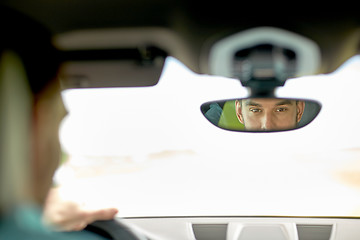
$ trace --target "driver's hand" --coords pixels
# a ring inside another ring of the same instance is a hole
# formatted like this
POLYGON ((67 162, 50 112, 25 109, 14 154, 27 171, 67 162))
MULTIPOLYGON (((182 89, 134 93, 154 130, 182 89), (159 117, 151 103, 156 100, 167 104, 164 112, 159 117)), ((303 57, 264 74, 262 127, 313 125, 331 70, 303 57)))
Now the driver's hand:
POLYGON ((116 208, 94 209, 90 209, 86 208, 84 204, 79 203, 73 200, 64 199, 59 192, 59 189, 53 188, 49 192, 44 208, 43 219, 46 225, 47 225, 58 231, 79 231, 85 228, 89 224, 97 220, 109 220, 114 218, 118 211, 116 208))

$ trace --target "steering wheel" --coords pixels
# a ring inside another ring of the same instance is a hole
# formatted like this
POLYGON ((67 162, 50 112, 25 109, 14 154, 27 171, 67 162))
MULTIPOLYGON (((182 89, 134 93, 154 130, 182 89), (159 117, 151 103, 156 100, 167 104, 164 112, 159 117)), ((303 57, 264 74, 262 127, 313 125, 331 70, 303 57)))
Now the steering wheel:
POLYGON ((96 221, 88 225, 84 230, 84 231, 88 231, 101 236, 102 237, 106 239, 113 240, 146 240, 147 238, 136 233, 128 227, 121 223, 121 222, 114 220, 105 220, 103 221, 96 221))

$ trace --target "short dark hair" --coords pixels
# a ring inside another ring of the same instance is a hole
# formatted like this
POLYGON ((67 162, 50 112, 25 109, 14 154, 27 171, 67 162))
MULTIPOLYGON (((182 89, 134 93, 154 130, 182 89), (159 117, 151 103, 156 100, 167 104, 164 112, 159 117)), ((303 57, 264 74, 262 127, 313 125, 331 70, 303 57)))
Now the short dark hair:
POLYGON ((51 39, 52 37, 50 31, 42 25, 29 17, 22 14, 10 8, 4 6, 0 6, 0 53, 7 50, 13 51, 19 55, 24 65, 32 93, 36 95, 42 91, 51 81, 55 79, 59 65, 61 61, 59 52, 53 45, 51 39))

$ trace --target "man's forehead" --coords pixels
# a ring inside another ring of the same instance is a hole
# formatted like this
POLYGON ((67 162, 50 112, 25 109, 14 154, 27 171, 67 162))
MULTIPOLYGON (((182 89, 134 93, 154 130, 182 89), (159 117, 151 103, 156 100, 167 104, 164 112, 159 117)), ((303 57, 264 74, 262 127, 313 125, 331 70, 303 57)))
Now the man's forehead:
POLYGON ((286 99, 260 98, 254 98, 250 99, 246 99, 241 101, 247 106, 259 106, 272 105, 276 106, 283 105, 291 105, 295 104, 296 101, 294 100, 286 99))

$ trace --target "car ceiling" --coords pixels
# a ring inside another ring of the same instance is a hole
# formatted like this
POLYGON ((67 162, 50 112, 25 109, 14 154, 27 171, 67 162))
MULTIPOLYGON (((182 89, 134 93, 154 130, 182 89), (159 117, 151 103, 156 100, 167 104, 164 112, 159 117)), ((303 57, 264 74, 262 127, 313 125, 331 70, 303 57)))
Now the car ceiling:
POLYGON ((333 71, 349 58, 357 54, 359 50, 360 34, 359 30, 360 18, 356 7, 344 3, 324 6, 319 4, 316 8, 308 2, 281 4, 254 2, 233 1, 225 0, 220 1, 158 0, 149 1, 143 0, 128 0, 124 1, 114 0, 95 0, 91 1, 85 0, 53 0, 49 1, 43 0, 3 0, 2 3, 28 15, 41 22, 51 30, 54 35, 82 29, 136 28, 137 27, 161 27, 175 31, 185 44, 188 55, 177 54, 170 51, 169 54, 180 60, 192 70, 199 73, 208 73, 208 69, 201 68, 200 58, 206 55, 213 42, 226 35, 254 27, 261 26, 272 26, 284 29, 303 35, 317 42, 322 52, 322 64, 318 73, 328 73, 333 71))

